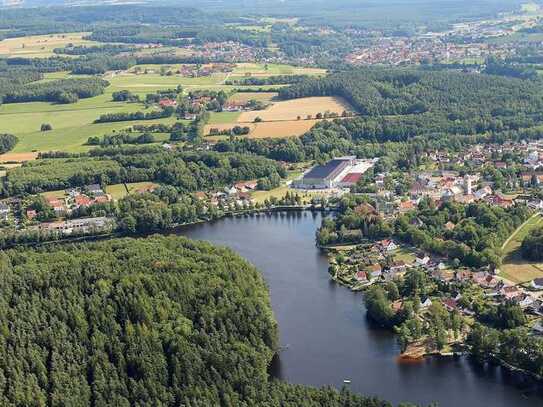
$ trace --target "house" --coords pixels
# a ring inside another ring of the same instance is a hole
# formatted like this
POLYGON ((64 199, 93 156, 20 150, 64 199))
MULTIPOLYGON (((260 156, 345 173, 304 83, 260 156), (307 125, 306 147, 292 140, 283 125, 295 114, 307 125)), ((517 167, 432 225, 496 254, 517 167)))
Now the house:
POLYGON ((514 301, 523 308, 525 308, 529 306, 534 302, 534 298, 527 294, 523 293, 514 298, 514 301))
POLYGON ((32 220, 33 219, 37 216, 37 212, 34 210, 30 210, 30 209, 26 211, 26 216, 28 220, 32 220))
POLYGON ((444 227, 445 229, 449 231, 455 230, 454 229, 456 225, 453 222, 449 221, 444 225, 444 227))
POLYGON ((406 270, 406 266, 407 267, 405 262, 400 260, 401 261, 396 261, 391 264, 389 268, 390 272, 393 273, 398 273, 403 272, 406 270))
POLYGON ((52 208, 57 216, 59 216, 66 213, 67 209, 64 201, 57 198, 51 197, 52 198, 47 198, 47 202, 51 208, 52 208))
POLYGON ((83 207, 88 207, 92 205, 93 201, 92 199, 85 195, 82 194, 77 196, 74 199, 74 203, 76 208, 83 207))
POLYGON ((225 192, 229 195, 236 195, 238 192, 238 190, 233 186, 229 188, 227 187, 225 188, 225 192))
POLYGON ((382 268, 380 264, 376 263, 370 266, 368 270, 372 278, 377 278, 381 276, 382 274, 382 268))
POLYGON ((468 271, 464 270, 459 270, 458 272, 457 270, 455 277, 457 281, 462 282, 471 281, 472 277, 472 273, 468 271))
POLYGON ((163 108, 169 107, 173 107, 177 106, 177 102, 174 100, 167 98, 166 98, 159 101, 159 106, 163 108))
POLYGON ((458 310, 458 305, 457 300, 456 300, 452 298, 447 298, 442 300, 442 303, 447 310, 452 312, 453 311, 458 310))
POLYGON ((358 271, 355 276, 356 280, 359 282, 367 282, 368 280, 366 272, 362 271, 358 271))
POLYGON ((476 191, 475 194, 474 193, 476 199, 479 200, 483 199, 487 196, 491 194, 492 194, 492 189, 488 186, 486 186, 476 191))
POLYGON ((385 252, 391 252, 397 249, 398 247, 393 241, 389 239, 385 239, 378 242, 377 243, 379 249, 385 252))
POLYGON ((404 201, 399 204, 398 208, 401 213, 404 213, 415 209, 416 207, 415 203, 413 201, 409 200, 408 201, 404 201))
POLYGON ((9 206, 5 203, 4 202, 0 202, 0 218, 4 219, 2 220, 7 220, 10 210, 9 206))
POLYGON ((354 208, 354 212, 360 215, 372 215, 377 216, 379 215, 376 209, 371 205, 367 203, 362 203, 360 204, 354 208))
POLYGON ((426 266, 430 261, 430 257, 424 254, 422 255, 417 255, 415 260, 415 264, 419 266, 426 266))
POLYGON ((205 200, 207 198, 207 194, 205 192, 199 191, 194 193, 195 198, 199 200, 205 200))
POLYGON ((543 289, 543 278, 537 278, 531 281, 531 285, 534 289, 541 290, 543 289))
POLYGON ((535 335, 543 335, 543 321, 539 320, 532 326, 532 331, 534 334, 535 335))
POLYGON ((430 307, 432 304, 432 300, 431 302, 430 298, 426 298, 425 300, 421 302, 421 305, 420 305, 422 309, 424 309, 430 307))
POLYGON ((98 184, 92 184, 85 187, 85 188, 87 192, 93 195, 96 195, 103 194, 103 192, 102 187, 98 184))
MULTIPOLYGON (((111 201, 111 196, 107 194, 102 195, 96 196, 92 203, 93 204, 102 204, 111 201)), ((138 191, 139 193, 139 190, 138 191)))
POLYGON ((513 205, 513 201, 511 199, 505 198, 502 196, 497 194, 495 195, 488 196, 484 199, 489 203, 504 208, 508 208, 512 206, 513 205))
POLYGON ((504 286, 501 291, 501 295, 507 300, 511 300, 520 295, 521 293, 517 286, 504 286))

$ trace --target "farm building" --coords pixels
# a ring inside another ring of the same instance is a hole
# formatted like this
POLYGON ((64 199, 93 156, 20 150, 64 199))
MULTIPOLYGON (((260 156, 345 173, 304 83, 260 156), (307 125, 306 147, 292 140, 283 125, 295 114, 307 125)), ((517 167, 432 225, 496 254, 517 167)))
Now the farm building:
POLYGON ((347 188, 355 184, 369 168, 373 167, 374 161, 369 160, 358 160, 353 156, 336 158, 323 165, 318 165, 314 167, 305 174, 302 179, 294 183, 295 187, 303 189, 317 189, 340 188, 347 188))

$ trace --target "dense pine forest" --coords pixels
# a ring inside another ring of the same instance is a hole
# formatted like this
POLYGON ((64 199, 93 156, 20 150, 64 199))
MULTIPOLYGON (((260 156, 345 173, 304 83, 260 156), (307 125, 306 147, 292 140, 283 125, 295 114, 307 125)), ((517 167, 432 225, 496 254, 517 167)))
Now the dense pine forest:
POLYGON ((325 78, 311 79, 280 90, 280 98, 287 99, 311 96, 342 96, 363 116, 355 119, 348 126, 355 138, 362 134, 366 138, 381 141, 393 140, 398 141, 418 135, 427 135, 438 132, 452 134, 478 134, 490 131, 516 130, 532 126, 542 121, 541 113, 543 89, 543 82, 539 80, 524 80, 499 76, 485 75, 448 71, 431 71, 404 69, 368 68, 335 74, 325 78))
POLYGON ((176 237, 152 237, 145 239, 124 239, 95 243, 50 247, 34 250, 17 250, 2 252, 0 262, 0 288, 2 292, 0 322, 0 405, 27 406, 63 405, 78 406, 180 406, 361 406, 368 407, 389 406, 383 402, 326 389, 318 390, 276 382, 268 378, 267 369, 277 345, 277 329, 263 279, 253 267, 229 250, 176 237))

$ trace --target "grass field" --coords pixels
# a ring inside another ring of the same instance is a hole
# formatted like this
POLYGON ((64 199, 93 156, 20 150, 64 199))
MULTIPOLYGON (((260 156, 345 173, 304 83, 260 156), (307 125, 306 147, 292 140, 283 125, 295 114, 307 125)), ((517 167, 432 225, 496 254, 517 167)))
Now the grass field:
POLYGON ((81 38, 89 33, 66 33, 64 34, 38 35, 7 39, 0 41, 0 56, 17 57, 29 57, 33 58, 44 57, 48 57, 54 55, 53 48, 60 48, 64 47, 68 44, 79 45, 96 45, 96 42, 85 40, 81 38))
POLYGON ((109 185, 105 187, 105 192, 110 195, 115 200, 117 200, 121 199, 127 195, 128 195, 128 191, 127 188, 124 183, 119 184, 109 185))
POLYGON ((39 195, 42 195, 45 199, 50 198, 63 199, 66 195, 66 190, 62 189, 64 190, 59 190, 44 192, 39 195))
POLYGON ((531 263, 522 259, 519 249, 523 239, 534 228, 543 226, 543 216, 536 215, 523 224, 502 247, 503 255, 502 265, 500 268, 501 276, 517 283, 529 281, 535 278, 543 277, 543 263, 531 263))
POLYGON ((209 118, 208 124, 213 125, 213 124, 236 123, 241 113, 237 112, 212 112, 210 115, 210 120, 209 118))
POLYGON ((325 69, 315 68, 298 67, 290 65, 278 64, 241 63, 236 66, 231 74, 233 77, 240 76, 254 76, 263 77, 277 75, 325 75, 327 71, 325 69))
POLYGON ((158 72, 160 68, 157 66, 157 72, 145 74, 122 73, 118 74, 109 74, 104 78, 109 81, 111 85, 108 89, 109 92, 124 90, 128 90, 136 94, 142 95, 163 89, 174 88, 180 85, 184 88, 220 88, 226 77, 225 73, 217 73, 209 76, 194 78, 184 77, 179 75, 163 76, 158 72))
MULTIPOLYGON (((226 74, 218 73, 208 77, 188 78, 177 75, 167 76, 160 76, 160 65, 143 66, 154 72, 146 74, 122 73, 110 73, 104 76, 110 83, 104 94, 93 98, 83 99, 73 104, 55 104, 39 102, 0 105, 0 133, 12 133, 20 139, 12 153, 25 153, 56 150, 79 152, 87 150, 86 141, 90 136, 99 136, 124 129, 138 123, 173 123, 175 119, 171 118, 150 121, 107 123, 97 124, 93 123, 101 114, 139 111, 144 109, 143 104, 111 101, 111 94, 116 91, 127 90, 143 96, 161 89, 174 88, 179 85, 188 90, 195 89, 222 89, 230 91, 236 87, 224 85, 226 74), (40 126, 45 123, 52 124, 53 131, 41 132, 40 126)), ((307 122, 287 125, 279 123, 262 123, 255 126, 253 137, 278 137, 302 134, 312 127, 313 123, 307 122)), ((239 64, 235 71, 241 74, 248 72, 262 72, 272 74, 284 74, 304 72, 320 73, 324 71, 283 65, 269 64, 267 71, 263 64, 239 64)), ((316 113, 314 109, 335 111, 339 110, 338 103, 332 101, 317 103, 302 100, 296 111, 316 113)), ((33 42, 40 44, 47 39, 47 44, 52 48, 71 42, 76 43, 77 36, 81 41, 82 33, 57 37, 41 36, 33 42)), ((212 115, 210 124, 216 127, 225 123, 230 124, 253 119, 247 118, 240 120, 240 113, 219 113, 212 115)), ((287 118, 293 116, 287 102, 281 102, 262 112, 268 118, 279 117, 291 112, 287 118)), ((254 98, 262 100, 270 100, 276 94, 267 93, 240 93, 232 98, 254 98)), ((58 72, 45 75, 44 81, 56 80, 72 76, 65 72, 58 72)))
POLYGON ((105 191, 107 194, 111 195, 114 200, 119 200, 130 194, 136 193, 140 189, 146 188, 150 186, 156 187, 158 184, 151 182, 138 182, 136 183, 129 183, 123 184, 125 183, 110 185, 106 186, 105 191))
POLYGON ((271 102, 278 94, 274 92, 239 92, 241 93, 236 93, 230 96, 228 100, 232 102, 246 103, 250 100, 255 100, 265 102, 271 102))
POLYGON ((84 145, 90 136, 100 136, 129 127, 135 124, 166 123, 174 123, 175 117, 150 121, 106 123, 96 124, 92 122, 102 114, 120 112, 133 112, 144 109, 142 105, 116 102, 112 102, 110 94, 105 94, 93 98, 83 99, 74 104, 54 104, 39 102, 12 104, 7 104, 0 106, 0 133, 3 132, 15 134, 19 139, 19 143, 15 147, 12 153, 21 153, 35 151, 59 150, 73 152, 85 151, 88 147, 84 145), (54 130, 46 132, 40 132, 41 123, 50 123, 54 130))

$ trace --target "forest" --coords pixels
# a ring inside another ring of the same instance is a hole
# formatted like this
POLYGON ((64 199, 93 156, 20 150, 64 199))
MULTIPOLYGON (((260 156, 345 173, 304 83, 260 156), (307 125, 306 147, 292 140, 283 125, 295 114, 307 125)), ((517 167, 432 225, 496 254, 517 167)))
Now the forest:
POLYGON ((279 97, 285 99, 314 96, 339 96, 345 98, 358 112, 362 117, 350 120, 347 126, 354 137, 380 141, 403 140, 418 135, 427 135, 438 132, 453 134, 479 134, 489 131, 516 130, 533 126, 543 121, 541 114, 543 87, 543 80, 524 80, 500 76, 486 75, 449 71, 428 71, 405 68, 364 68, 330 75, 324 78, 311 79, 280 89, 279 97))
POLYGON ((223 154, 212 152, 171 152, 161 149, 133 150, 116 147, 90 154, 112 154, 100 156, 81 156, 77 158, 68 158, 42 159, 27 163, 21 167, 10 170, 4 180, 2 191, 4 196, 39 193, 45 191, 56 190, 96 183, 106 185, 128 182, 152 181, 174 186, 181 192, 191 192, 223 187, 236 181, 264 178, 274 174, 284 177, 286 172, 279 164, 266 158, 236 154, 223 154))
POLYGON ((68 405, 73 406, 155 406, 252 405, 385 407, 388 403, 328 389, 312 389, 278 382, 268 377, 267 368, 277 347, 277 329, 264 281, 255 268, 229 250, 179 237, 155 237, 143 239, 121 239, 92 243, 4 251, 0 256, 0 288, 2 292, 0 322, 0 404, 8 406, 68 405))

